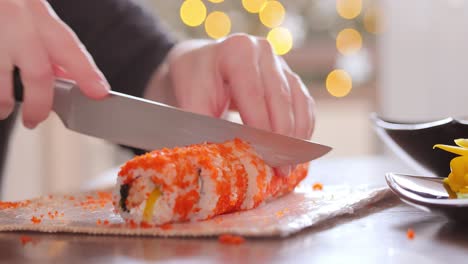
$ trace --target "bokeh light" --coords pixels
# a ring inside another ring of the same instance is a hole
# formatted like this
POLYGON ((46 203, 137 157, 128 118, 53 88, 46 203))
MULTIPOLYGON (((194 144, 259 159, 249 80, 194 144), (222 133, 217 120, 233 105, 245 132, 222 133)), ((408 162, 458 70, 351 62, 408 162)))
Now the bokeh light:
POLYGON ((184 1, 180 8, 180 16, 184 24, 189 25, 187 26, 195 27, 201 25, 205 19, 207 11, 206 7, 202 1, 200 0, 188 0, 184 1))
POLYGON ((205 30, 208 35, 212 38, 217 39, 223 37, 224 37, 230 33, 231 27, 231 21, 228 15, 223 12, 218 11, 214 11, 207 16, 205 23, 205 30))
POLYGON ((382 27, 380 21, 380 20, 382 16, 381 12, 376 8, 370 8, 365 12, 363 20, 364 27, 369 33, 378 34, 382 32, 382 27))
POLYGON ((288 29, 283 27, 279 27, 271 30, 269 32, 267 36, 267 39, 272 46, 274 50, 274 52, 278 55, 283 55, 290 51, 293 45, 293 40, 292 35, 288 29))
POLYGON ((285 9, 281 3, 273 0, 274 1, 268 1, 262 6, 260 11, 259 13, 259 17, 262 24, 268 27, 273 28, 279 26, 284 21, 285 13, 285 9))
POLYGON ((336 46, 339 52, 343 54, 344 55, 350 55, 355 53, 359 51, 362 47, 362 37, 360 33, 356 30, 351 28, 346 28, 339 32, 336 38, 336 46))
POLYGON ((340 69, 336 69, 329 73, 326 79, 326 88, 329 93, 333 96, 338 97, 343 97, 349 94, 352 88, 352 79, 350 75, 345 71, 340 69))
POLYGON ((245 9, 249 12, 252 13, 258 13, 261 9, 264 4, 265 4, 266 0, 242 0, 242 4, 245 9))
POLYGON ((210 2, 215 3, 220 3, 224 1, 225 0, 209 0, 210 2))
POLYGON ((362 0, 336 0, 336 9, 338 13, 342 18, 349 19, 353 19, 360 15, 360 14, 362 10, 362 0))

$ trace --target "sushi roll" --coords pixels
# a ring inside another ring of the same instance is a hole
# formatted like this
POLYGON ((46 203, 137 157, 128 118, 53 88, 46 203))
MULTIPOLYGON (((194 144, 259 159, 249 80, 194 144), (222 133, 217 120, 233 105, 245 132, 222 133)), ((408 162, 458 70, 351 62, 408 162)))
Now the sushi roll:
POLYGON ((287 177, 277 175, 273 169, 267 165, 249 144, 239 139, 235 139, 221 144, 204 143, 178 148, 157 150, 134 158, 122 166, 118 176, 114 197, 115 210, 128 222, 153 225, 162 225, 168 223, 202 220, 211 218, 217 215, 254 208, 269 200, 292 191, 307 174, 307 164, 302 164, 287 177))

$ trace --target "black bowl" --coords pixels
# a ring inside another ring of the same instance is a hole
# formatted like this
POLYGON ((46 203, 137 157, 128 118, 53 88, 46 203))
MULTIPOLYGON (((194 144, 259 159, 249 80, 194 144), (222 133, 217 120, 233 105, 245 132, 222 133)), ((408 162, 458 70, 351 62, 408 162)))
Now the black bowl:
POLYGON ((456 155, 439 149, 433 149, 434 144, 440 144, 455 145, 454 140, 460 138, 468 138, 468 120, 464 119, 448 118, 430 122, 415 122, 413 123, 385 120, 374 113, 370 118, 373 120, 376 131, 380 138, 401 158, 420 173, 424 175, 442 177, 447 177, 450 171, 449 163, 452 158, 456 157, 456 155))

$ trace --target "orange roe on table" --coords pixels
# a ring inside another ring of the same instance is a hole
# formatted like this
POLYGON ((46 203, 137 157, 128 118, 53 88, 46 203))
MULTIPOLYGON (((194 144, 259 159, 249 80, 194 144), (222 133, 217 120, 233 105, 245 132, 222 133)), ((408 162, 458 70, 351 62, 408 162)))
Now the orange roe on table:
POLYGON ((32 216, 31 221, 33 224, 40 224, 42 220, 39 218, 35 216, 32 216))
POLYGON ((313 184, 312 188, 314 191, 318 191, 323 190, 323 184, 321 183, 317 183, 313 184))
POLYGON ((415 236, 415 234, 414 230, 410 228, 410 229, 407 230, 407 238, 411 240, 413 240, 415 236))
POLYGON ((108 201, 112 200, 112 194, 109 192, 105 192, 101 191, 97 193, 99 198, 99 199, 104 200, 110 200, 108 201))
POLYGON ((33 241, 33 239, 31 237, 27 236, 21 236, 20 239, 22 245, 25 245, 33 241))
POLYGON ((109 196, 103 192, 98 192, 98 198, 96 198, 90 195, 86 196, 86 200, 73 204, 76 206, 80 206, 84 209, 90 211, 98 209, 99 207, 104 208, 106 204, 111 202, 111 200, 109 200, 109 196))
POLYGON ((50 219, 54 219, 55 215, 54 217, 54 214, 49 211, 48 214, 48 215, 50 219))
POLYGON ((104 225, 109 225, 109 220, 105 219, 103 222, 104 225))
POLYGON ((282 218, 284 216, 284 212, 282 209, 281 211, 277 211, 276 214, 277 218, 282 218))
POLYGON ((245 240, 244 238, 240 236, 234 235, 224 234, 226 235, 221 235, 218 237, 218 241, 221 243, 226 244, 230 244, 237 245, 242 244, 246 241, 245 240))
POLYGON ((32 202, 29 200, 24 200, 26 201, 16 202, 4 202, 0 201, 0 210, 5 209, 16 209, 21 207, 25 207, 29 205, 32 202))
POLYGON ((97 225, 101 225, 102 223, 101 219, 97 219, 96 222, 97 225))

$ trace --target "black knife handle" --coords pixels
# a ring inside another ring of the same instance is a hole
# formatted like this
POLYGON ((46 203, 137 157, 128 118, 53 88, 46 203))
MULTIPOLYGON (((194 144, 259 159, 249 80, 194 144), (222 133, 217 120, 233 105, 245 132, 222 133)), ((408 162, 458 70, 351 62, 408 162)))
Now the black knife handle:
POLYGON ((14 93, 14 97, 17 102, 22 102, 23 100, 23 85, 21 80, 20 71, 18 67, 15 67, 13 71, 13 79, 14 93))

